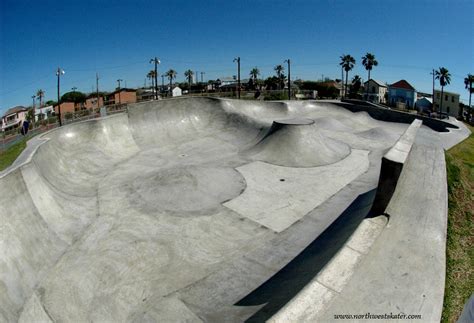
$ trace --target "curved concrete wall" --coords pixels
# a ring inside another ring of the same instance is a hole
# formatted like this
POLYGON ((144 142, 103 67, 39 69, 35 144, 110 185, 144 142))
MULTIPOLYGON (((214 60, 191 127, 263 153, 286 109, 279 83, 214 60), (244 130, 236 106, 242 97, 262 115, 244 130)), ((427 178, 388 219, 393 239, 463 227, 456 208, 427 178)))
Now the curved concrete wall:
POLYGON ((337 104, 353 112, 357 112, 364 111, 368 112, 371 117, 378 120, 390 122, 408 123, 410 124, 416 119, 422 120, 423 124, 436 131, 441 132, 448 132, 450 128, 457 129, 457 126, 443 121, 422 116, 411 114, 386 108, 379 107, 356 100, 345 100, 337 104))

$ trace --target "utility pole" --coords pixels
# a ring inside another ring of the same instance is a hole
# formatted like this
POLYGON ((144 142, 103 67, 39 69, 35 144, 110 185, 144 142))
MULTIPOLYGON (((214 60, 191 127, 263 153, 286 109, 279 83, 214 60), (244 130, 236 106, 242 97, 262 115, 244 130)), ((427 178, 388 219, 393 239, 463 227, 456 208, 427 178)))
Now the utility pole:
POLYGON ((344 69, 345 68, 341 67, 341 88, 342 90, 341 99, 345 98, 344 79, 344 69))
POLYGON ((97 104, 97 109, 99 109, 99 101, 100 103, 99 94, 99 77, 97 72, 96 74, 96 88, 97 104))
MULTIPOLYGON (((432 72, 429 74, 432 75, 432 106, 434 112, 435 110, 435 105, 434 107, 435 103, 434 104, 435 100, 435 71, 436 70, 432 69, 432 72)), ((442 101, 442 98, 441 99, 442 101)))
POLYGON ((33 102, 33 107, 32 105, 33 115, 33 123, 35 120, 35 114, 36 102, 35 104, 36 95, 34 95, 32 96, 33 102))
POLYGON ((60 128, 62 126, 61 115, 61 111, 60 92, 60 77, 65 74, 65 71, 59 67, 58 68, 56 72, 57 80, 57 94, 58 110, 58 114, 59 124, 60 128))
POLYGON ((118 88, 119 100, 119 104, 121 104, 121 93, 119 92, 121 92, 120 88, 121 90, 121 85, 120 83, 124 80, 120 79, 119 79, 117 80, 118 84, 118 88))
POLYGON ((201 76, 201 83, 203 83, 203 75, 206 73, 204 72, 200 72, 201 76))
POLYGON ((154 68, 155 76, 154 74, 155 92, 155 99, 158 99, 158 87, 157 78, 158 76, 157 65, 161 63, 159 59, 156 56, 155 58, 150 60, 150 63, 154 63, 154 68))
POLYGON ((288 64, 288 100, 291 100, 291 71, 290 67, 291 63, 290 64, 290 59, 288 59, 283 62, 288 64))
POLYGON ((240 77, 240 57, 236 57, 238 58, 234 58, 233 62, 237 62, 238 72, 238 80, 237 78, 238 84, 238 99, 240 99, 241 90, 240 77))
POLYGON ((197 85, 199 82, 199 77, 197 69, 195 72, 196 82, 197 85))

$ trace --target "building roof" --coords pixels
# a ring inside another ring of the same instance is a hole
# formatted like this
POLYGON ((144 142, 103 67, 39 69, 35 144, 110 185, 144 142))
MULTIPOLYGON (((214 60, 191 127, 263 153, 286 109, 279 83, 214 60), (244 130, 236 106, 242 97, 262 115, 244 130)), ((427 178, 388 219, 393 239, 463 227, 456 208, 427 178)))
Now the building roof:
POLYGON ((407 81, 402 79, 403 80, 401 80, 390 85, 389 87, 393 88, 397 88, 409 90, 415 91, 415 88, 408 83, 407 81))
POLYGON ((109 96, 114 95, 117 93, 122 92, 134 92, 138 91, 136 89, 128 88, 119 88, 121 89, 117 89, 111 93, 105 94, 109 96))
POLYGON ((417 99, 417 101, 425 100, 431 103, 432 105, 433 101, 432 103, 432 98, 424 97, 420 97, 422 98, 417 99))
POLYGON ((364 82, 365 85, 367 83, 371 80, 377 84, 379 86, 383 87, 387 87, 384 83, 378 80, 372 79, 372 78, 368 81, 364 82))
POLYGON ((25 107, 23 106, 18 106, 11 108, 8 110, 6 112, 3 116, 3 117, 16 113, 24 111, 25 111, 29 110, 25 107))

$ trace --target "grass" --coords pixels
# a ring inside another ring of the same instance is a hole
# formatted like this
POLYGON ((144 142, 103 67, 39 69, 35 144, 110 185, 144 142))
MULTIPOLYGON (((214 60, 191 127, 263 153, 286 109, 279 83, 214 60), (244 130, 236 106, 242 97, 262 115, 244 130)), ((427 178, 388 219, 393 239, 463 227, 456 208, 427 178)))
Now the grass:
POLYGON ((0 152, 0 171, 4 170, 12 164, 20 154, 26 147, 26 143, 29 138, 30 137, 26 137, 21 140, 2 152, 0 152))
MULTIPOLYGON (((455 322, 459 317, 466 302, 474 291, 474 236, 473 232, 474 188, 474 136, 471 132, 471 136, 446 152, 446 160, 448 187, 448 218, 447 255, 446 281, 444 302, 442 318, 442 322, 455 322)), ((469 127, 472 133, 474 131, 474 127, 469 127)))

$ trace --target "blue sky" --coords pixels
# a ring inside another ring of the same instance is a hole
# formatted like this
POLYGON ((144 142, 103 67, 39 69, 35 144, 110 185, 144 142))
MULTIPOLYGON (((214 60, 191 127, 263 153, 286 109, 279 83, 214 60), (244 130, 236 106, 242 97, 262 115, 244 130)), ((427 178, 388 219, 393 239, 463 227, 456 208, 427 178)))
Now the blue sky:
POLYGON ((380 64, 372 72, 373 78, 390 83, 403 79, 408 80, 418 91, 431 92, 432 81, 430 71, 441 66, 448 68, 452 75, 451 84, 445 90, 461 93, 461 99, 467 101, 468 94, 462 81, 468 72, 474 74, 474 0, 353 1, 345 0, 318 1, 300 0, 178 1, 69 0, 51 1, 0 0, 0 111, 13 106, 31 104, 31 96, 40 88, 46 91, 46 99, 56 99, 56 83, 55 70, 59 65, 67 72, 62 79, 62 94, 76 86, 80 91, 89 92, 95 87, 95 72, 99 73, 101 90, 114 90, 117 78, 123 79, 128 87, 143 86, 146 74, 152 67, 148 59, 157 56, 162 60, 158 73, 173 68, 178 72, 178 81, 184 80, 184 70, 204 71, 206 80, 235 75, 236 68, 232 58, 241 56, 242 78, 246 77, 252 67, 257 66, 265 78, 273 74, 273 67, 288 58, 292 60, 292 78, 317 79, 323 77, 340 78, 339 55, 350 54, 356 58, 357 65, 350 75, 359 74, 366 80, 367 74, 361 63, 361 57, 367 52, 374 53, 380 64))

